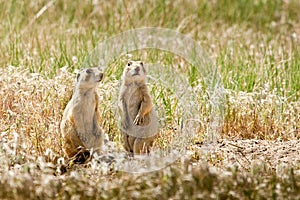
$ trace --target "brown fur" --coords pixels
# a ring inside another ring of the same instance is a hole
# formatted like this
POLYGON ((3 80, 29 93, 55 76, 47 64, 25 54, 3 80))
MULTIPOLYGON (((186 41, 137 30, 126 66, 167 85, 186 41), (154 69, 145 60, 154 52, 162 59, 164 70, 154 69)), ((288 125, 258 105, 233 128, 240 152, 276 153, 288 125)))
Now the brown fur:
POLYGON ((125 68, 123 73, 122 80, 122 85, 120 90, 119 99, 119 105, 121 117, 121 130, 123 137, 123 141, 125 150, 132 153, 137 154, 148 153, 153 144, 155 137, 158 132, 158 120, 156 112, 153 108, 153 104, 146 84, 146 71, 144 67, 142 62, 138 61, 130 61, 125 68))
POLYGON ((63 147, 65 152, 68 157, 72 157, 78 153, 81 146, 88 149, 92 148, 97 151, 101 150, 103 144, 103 140, 104 136, 101 128, 98 123, 99 121, 99 115, 98 104, 99 100, 98 95, 96 91, 96 87, 102 79, 103 75, 99 68, 91 68, 82 70, 78 73, 72 97, 68 103, 64 111, 63 117, 60 126, 63 137, 63 147))

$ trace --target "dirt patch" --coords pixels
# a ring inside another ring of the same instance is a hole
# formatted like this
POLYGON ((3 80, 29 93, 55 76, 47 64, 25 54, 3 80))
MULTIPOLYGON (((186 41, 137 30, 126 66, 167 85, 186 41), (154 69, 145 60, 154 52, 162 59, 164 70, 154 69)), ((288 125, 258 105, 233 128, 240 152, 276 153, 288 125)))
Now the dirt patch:
MULTIPOLYGON (((249 170, 253 164, 264 164, 268 166, 268 168, 278 170, 278 166, 286 166, 298 168, 300 167, 300 140, 280 141, 278 140, 274 141, 260 140, 252 140, 219 140, 214 146, 207 154, 206 159, 216 167, 225 168, 229 166, 238 166, 240 169, 249 170)), ((197 148, 202 149, 199 145, 197 148)))

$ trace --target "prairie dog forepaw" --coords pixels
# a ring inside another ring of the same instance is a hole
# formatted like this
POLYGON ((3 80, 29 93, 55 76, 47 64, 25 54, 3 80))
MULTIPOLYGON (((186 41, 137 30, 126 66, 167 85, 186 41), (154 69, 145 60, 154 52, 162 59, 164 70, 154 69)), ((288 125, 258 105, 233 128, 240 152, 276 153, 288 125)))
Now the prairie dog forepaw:
POLYGON ((143 124, 144 120, 144 116, 142 116, 139 114, 138 114, 135 119, 133 123, 135 124, 133 125, 139 125, 143 124))
POLYGON ((129 123, 126 121, 123 123, 121 123, 121 127, 124 129, 127 129, 129 127, 129 123))

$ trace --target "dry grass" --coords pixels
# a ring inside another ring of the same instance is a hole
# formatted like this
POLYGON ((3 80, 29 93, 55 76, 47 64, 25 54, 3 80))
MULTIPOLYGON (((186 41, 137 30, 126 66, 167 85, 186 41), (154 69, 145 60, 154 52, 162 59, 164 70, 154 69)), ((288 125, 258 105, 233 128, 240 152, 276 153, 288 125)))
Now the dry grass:
POLYGON ((253 139, 272 140, 278 139, 283 140, 288 140, 299 139, 300 135, 299 123, 300 119, 299 113, 300 105, 299 101, 295 102, 289 102, 286 97, 279 96, 273 91, 269 91, 262 87, 260 91, 249 93, 228 91, 227 112, 225 116, 225 121, 222 132, 225 138, 253 139))

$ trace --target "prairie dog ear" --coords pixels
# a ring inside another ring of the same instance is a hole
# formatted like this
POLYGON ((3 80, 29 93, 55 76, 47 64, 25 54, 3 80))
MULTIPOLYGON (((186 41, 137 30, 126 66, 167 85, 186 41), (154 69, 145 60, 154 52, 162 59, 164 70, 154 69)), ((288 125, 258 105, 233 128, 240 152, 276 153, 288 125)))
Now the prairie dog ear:
POLYGON ((147 72, 146 68, 143 63, 144 62, 140 62, 140 64, 142 68, 145 73, 147 72))
POLYGON ((76 78, 76 82, 78 82, 79 81, 80 73, 81 72, 78 72, 76 78))
POLYGON ((105 68, 105 66, 99 66, 97 67, 100 72, 103 73, 103 72, 105 68))

